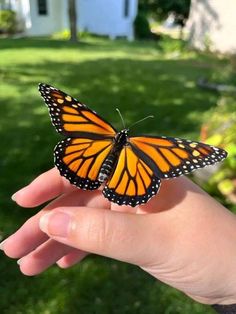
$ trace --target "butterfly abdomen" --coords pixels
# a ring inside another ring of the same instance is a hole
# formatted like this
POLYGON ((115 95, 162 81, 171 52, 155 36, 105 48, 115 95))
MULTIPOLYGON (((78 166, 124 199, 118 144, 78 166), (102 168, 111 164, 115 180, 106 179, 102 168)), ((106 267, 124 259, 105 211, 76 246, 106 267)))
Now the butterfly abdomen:
POLYGON ((116 155, 112 154, 110 154, 104 162, 102 166, 98 177, 98 181, 101 183, 106 182, 109 177, 110 176, 115 163, 117 158, 116 155))
POLYGON ((119 157, 119 155, 123 147, 127 143, 128 129, 124 129, 117 133, 117 134, 114 140, 114 144, 113 148, 111 152, 108 156, 104 162, 102 166, 98 177, 98 181, 101 183, 106 182, 112 173, 116 163, 119 157))

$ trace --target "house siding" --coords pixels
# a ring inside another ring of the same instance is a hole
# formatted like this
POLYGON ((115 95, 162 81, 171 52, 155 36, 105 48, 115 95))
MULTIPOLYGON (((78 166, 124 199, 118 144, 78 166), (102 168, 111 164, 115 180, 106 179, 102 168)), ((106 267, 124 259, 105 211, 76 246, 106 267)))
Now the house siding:
MULTIPOLYGON (((128 0, 128 16, 125 16, 125 0, 77 0, 77 13, 78 17, 77 21, 79 30, 83 30, 100 35, 106 35, 112 38, 123 36, 131 40, 132 40, 134 35, 133 26, 134 20, 137 14, 138 0, 128 0)), ((47 0, 48 14, 46 15, 39 15, 37 4, 37 0, 18 0, 19 6, 15 8, 18 14, 18 18, 22 23, 24 31, 28 36, 46 35, 50 35, 56 32, 69 28, 68 11, 68 1, 64 0, 47 0)))
POLYGON ((63 28, 62 21, 62 8, 61 1, 55 0, 47 0, 47 14, 45 15, 39 15, 38 11, 37 2, 36 0, 29 0, 30 11, 31 25, 31 26, 26 28, 26 34, 29 35, 49 35, 62 29, 63 28))
POLYGON ((236 39, 234 35, 234 31, 236 28, 236 20, 235 16, 236 8, 236 0, 227 0, 227 2, 220 0, 192 0, 190 13, 189 18, 187 22, 186 28, 189 33, 189 41, 192 46, 199 49, 203 50, 208 49, 212 51, 217 51, 223 53, 236 53, 236 39))
POLYGON ((77 4, 79 5, 78 10, 80 18, 78 19, 79 29, 86 30, 92 33, 102 35, 108 35, 113 38, 120 36, 125 36, 132 40, 133 37, 133 24, 135 17, 137 13, 137 0, 129 0, 129 16, 126 17, 124 14, 124 10, 125 0, 118 0, 114 1, 108 0, 80 0, 77 4))

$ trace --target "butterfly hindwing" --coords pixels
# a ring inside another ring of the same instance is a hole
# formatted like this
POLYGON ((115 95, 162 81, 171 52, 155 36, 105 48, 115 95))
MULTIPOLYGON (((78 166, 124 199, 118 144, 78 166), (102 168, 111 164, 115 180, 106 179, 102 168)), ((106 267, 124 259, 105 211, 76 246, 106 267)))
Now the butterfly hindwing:
POLYGON ((159 137, 144 136, 140 137, 131 137, 129 141, 138 156, 147 162, 147 163, 153 170, 157 176, 163 179, 177 177, 183 174, 186 174, 196 169, 205 167, 205 166, 213 164, 222 160, 227 156, 227 153, 222 149, 209 145, 198 142, 195 142, 177 138, 165 137, 159 137))
POLYGON ((120 205, 129 205, 133 207, 145 203, 158 192, 160 185, 160 179, 154 175, 153 171, 142 159, 137 156, 130 145, 125 145, 122 149, 119 156, 117 163, 111 176, 103 190, 103 195, 111 201, 116 203, 120 205))
POLYGON ((82 189, 91 190, 97 189, 100 185, 98 178, 99 172, 105 160, 112 149, 113 143, 110 139, 98 140, 94 140, 87 138, 68 138, 60 142, 59 142, 55 148, 54 152, 55 160, 55 164, 59 170, 61 175, 67 178, 70 182, 72 184, 82 189))
POLYGON ((63 92, 49 85, 41 83, 39 86, 39 90, 49 110, 50 115, 52 122, 56 129, 59 133, 69 137, 80 137, 86 134, 89 138, 110 137, 115 137, 116 131, 110 124, 100 117, 95 112, 91 110, 85 105, 79 102, 79 101, 63 92))

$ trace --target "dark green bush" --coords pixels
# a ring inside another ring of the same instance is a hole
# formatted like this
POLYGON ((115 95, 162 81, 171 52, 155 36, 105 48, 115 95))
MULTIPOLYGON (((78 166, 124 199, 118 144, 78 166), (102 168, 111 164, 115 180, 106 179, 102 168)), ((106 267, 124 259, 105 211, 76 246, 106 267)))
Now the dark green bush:
POLYGON ((135 20, 134 25, 135 33, 135 37, 139 39, 146 39, 151 38, 152 35, 149 24, 146 14, 142 12, 139 12, 135 20))
POLYGON ((0 33, 5 34, 12 34, 16 32, 16 14, 14 11, 10 10, 0 10, 0 33))

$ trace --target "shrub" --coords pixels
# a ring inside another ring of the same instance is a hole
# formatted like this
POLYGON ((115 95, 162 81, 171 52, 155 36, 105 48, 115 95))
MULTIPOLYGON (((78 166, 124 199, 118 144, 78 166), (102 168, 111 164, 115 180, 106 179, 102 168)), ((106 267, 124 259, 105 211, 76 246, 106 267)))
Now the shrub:
POLYGON ((16 23, 17 25, 16 18, 16 14, 14 11, 10 10, 0 10, 0 33, 7 34, 12 34, 16 32, 16 27, 17 29, 16 23))
POLYGON ((224 162, 222 163, 217 172, 212 175, 209 181, 211 188, 215 186, 216 189, 229 201, 234 204, 236 204, 236 137, 236 102, 234 97, 229 95, 225 95, 220 98, 217 108, 212 112, 211 117, 206 126, 206 130, 207 137, 206 142, 210 144, 215 146, 219 146, 223 148, 228 152, 228 156, 224 162))
MULTIPOLYGON (((69 29, 65 29, 62 31, 57 32, 52 35, 52 38, 59 40, 69 40, 70 38, 70 31, 69 29)), ((78 38, 81 39, 87 38, 91 36, 90 34, 85 31, 79 31, 77 34, 78 38)))
POLYGON ((136 17, 134 24, 135 33, 135 37, 141 39, 147 39, 152 37, 152 34, 150 29, 149 22, 145 13, 141 12, 140 11, 136 17))

